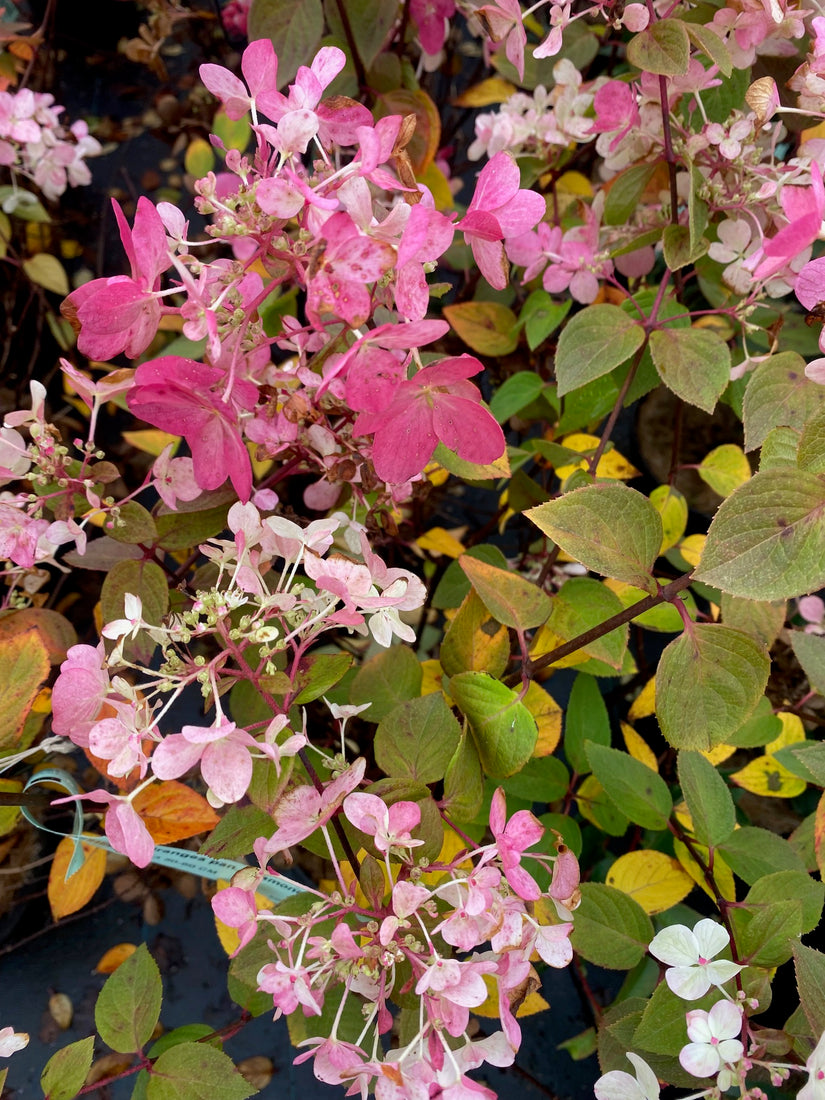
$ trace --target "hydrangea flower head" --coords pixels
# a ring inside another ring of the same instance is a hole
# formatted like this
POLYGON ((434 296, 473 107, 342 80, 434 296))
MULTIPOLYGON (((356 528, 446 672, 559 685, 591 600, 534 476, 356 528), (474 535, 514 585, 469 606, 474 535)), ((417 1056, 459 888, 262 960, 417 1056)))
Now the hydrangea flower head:
POLYGON ((707 993, 711 986, 720 987, 741 971, 743 966, 724 959, 715 960, 715 956, 729 944, 729 935, 723 927, 711 919, 703 919, 698 922, 692 931, 683 925, 674 925, 664 929, 655 936, 650 945, 650 953, 668 967, 665 976, 669 988, 678 996, 686 1000, 695 1000, 707 993))

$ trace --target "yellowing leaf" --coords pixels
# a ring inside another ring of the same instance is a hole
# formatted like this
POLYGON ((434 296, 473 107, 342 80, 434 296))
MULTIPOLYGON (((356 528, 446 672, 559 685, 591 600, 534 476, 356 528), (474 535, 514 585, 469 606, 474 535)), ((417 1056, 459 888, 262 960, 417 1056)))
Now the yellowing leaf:
POLYGON ((562 710, 549 693, 535 681, 531 681, 522 702, 535 719, 538 730, 538 736, 533 756, 540 757, 551 755, 559 744, 562 730, 562 710))
POLYGON ((7 252, 8 244, 11 239, 11 225, 8 216, 4 213, 0 211, 0 258, 4 257, 7 252))
POLYGON ((717 766, 722 763, 735 753, 736 747, 722 743, 709 750, 700 750, 706 759, 715 766, 717 766))
POLYGON ((637 850, 622 855, 612 864, 606 879, 607 884, 630 896, 650 915, 663 912, 684 899, 693 887, 694 881, 675 859, 661 852, 649 850, 637 850))
POLYGON ((696 534, 688 536, 678 543, 676 548, 688 564, 692 567, 698 566, 704 547, 707 536, 702 534, 696 534))
POLYGON ((786 712, 778 712, 777 716, 782 724, 782 731, 779 736, 765 746, 765 754, 771 754, 788 745, 801 742, 806 739, 803 723, 797 714, 786 712))
MULTIPOLYGON (((483 974, 482 976, 488 991, 487 996, 482 1004, 472 1008, 473 1014, 484 1018, 499 1019, 499 1008, 498 987, 496 981, 491 975, 483 974)), ((550 1008, 549 1004, 537 991, 531 991, 521 1003, 515 1013, 516 1018, 520 1018, 536 1014, 550 1008)))
POLYGON ((443 307, 443 315, 457 334, 471 349, 481 354, 493 356, 505 355, 514 351, 518 344, 517 316, 506 306, 498 302, 472 301, 443 307))
POLYGON ((434 161, 429 163, 425 171, 420 175, 416 177, 417 181, 425 185, 432 194, 437 210, 447 210, 453 207, 454 197, 448 179, 434 161))
POLYGON ((626 747, 630 756, 643 763, 653 771, 658 772, 658 763, 655 755, 646 742, 629 724, 622 722, 621 727, 626 747))
POLYGON ((95 968, 95 972, 103 974, 111 974, 128 958, 137 950, 137 945, 130 943, 120 943, 106 951, 97 964, 95 968))
POLYGON ((185 171, 196 178, 202 178, 215 167, 215 156, 211 145, 204 138, 196 138, 188 145, 184 158, 185 171))
POLYGON ((455 99, 455 104, 459 106, 477 108, 503 102, 516 92, 516 87, 506 80, 499 76, 493 76, 481 81, 468 89, 455 99))
POLYGON ((152 785, 135 796, 132 803, 156 844, 167 844, 211 830, 218 824, 219 817, 203 796, 181 783, 171 780, 152 785))
POLYGON ((448 480, 450 475, 448 470, 436 462, 432 461, 424 468, 424 474, 433 486, 438 487, 442 485, 448 480))
POLYGON ((804 792, 807 785, 804 779, 796 776, 787 769, 772 756, 766 754, 751 761, 745 767, 729 776, 735 783, 752 793, 768 797, 791 798, 804 792))
POLYGON ((661 516, 663 532, 663 537, 660 553, 664 553, 668 549, 677 544, 684 534, 688 518, 688 508, 686 500, 682 493, 673 487, 666 485, 662 485, 651 491, 649 499, 661 516))
POLYGON ((639 694, 633 702, 628 713, 628 717, 633 721, 655 714, 655 677, 651 677, 644 686, 639 694))
POLYGON ((180 442, 180 437, 155 429, 142 429, 144 430, 126 431, 122 433, 123 439, 131 446, 142 452, 157 458, 169 444, 176 444, 180 442))
POLYGON ((421 694, 422 697, 442 690, 442 685, 443 669, 439 661, 435 659, 429 659, 421 662, 422 673, 421 694))
MULTIPOLYGON (((674 852, 680 864, 691 878, 712 900, 716 900, 714 893, 707 881, 700 866, 693 857, 685 844, 678 840, 674 840, 674 852)), ((731 870, 718 853, 715 851, 713 865, 713 880, 721 896, 730 901, 734 901, 736 897, 734 876, 731 870)), ((708 848, 694 840, 693 844, 700 858, 707 864, 708 848)))
POLYGON ((709 453, 698 467, 699 476, 720 496, 727 497, 737 488, 751 478, 751 470, 749 462, 741 447, 733 444, 726 444, 716 448, 709 453))
POLYGON ((588 199, 593 197, 593 189, 590 180, 580 172, 574 171, 567 171, 557 181, 555 185, 555 193, 558 206, 560 211, 564 211, 568 206, 582 198, 588 199))
POLYGON ((65 269, 56 256, 44 252, 40 252, 30 258, 23 261, 23 269, 30 280, 46 289, 62 296, 68 295, 70 288, 65 269))
MULTIPOLYGON (((628 480, 638 476, 640 472, 615 449, 603 454, 596 467, 596 477, 618 480, 628 480)), ((585 433, 572 433, 560 441, 564 447, 583 453, 594 451, 600 442, 598 437, 585 433)), ((587 469, 588 459, 584 458, 581 462, 562 466, 556 469, 557 476, 563 481, 578 469, 587 469)))
POLYGON ((48 899, 53 918, 58 920, 79 910, 90 901, 104 879, 106 862, 106 853, 104 849, 82 842, 83 865, 66 881, 65 876, 74 852, 74 841, 67 836, 58 844, 50 870, 47 891, 48 899))
POLYGON ((464 552, 464 548, 459 539, 442 527, 438 526, 432 528, 419 537, 415 543, 420 549, 439 555, 443 555, 453 558, 457 558, 464 552))

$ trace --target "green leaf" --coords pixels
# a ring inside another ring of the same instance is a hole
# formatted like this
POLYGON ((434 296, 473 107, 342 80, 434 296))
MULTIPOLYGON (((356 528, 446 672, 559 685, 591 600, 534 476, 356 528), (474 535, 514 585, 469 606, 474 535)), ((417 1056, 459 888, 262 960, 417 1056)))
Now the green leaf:
POLYGON ((572 300, 555 302, 545 290, 535 290, 528 297, 519 316, 519 324, 523 325, 530 350, 534 351, 557 329, 568 313, 572 304, 572 300))
POLYGON ((459 559, 459 563, 490 613, 499 623, 517 630, 525 631, 540 626, 548 617, 552 607, 550 597, 536 585, 509 570, 503 570, 463 554, 459 559))
POLYGON ((467 481, 492 480, 508 476, 510 472, 508 456, 506 450, 499 459, 485 465, 473 463, 461 458, 454 452, 449 449, 440 441, 433 452, 432 460, 442 466, 450 473, 467 481))
POLYGON ((766 436, 761 446, 758 469, 761 471, 786 467, 797 468, 797 452, 800 435, 796 430, 788 427, 780 427, 771 430, 766 436))
MULTIPOLYGON (((534 658, 542 655, 562 642, 569 641, 601 623, 622 610, 622 602, 606 585, 592 578, 574 577, 565 582, 554 598, 552 611, 545 628, 536 635, 532 651, 534 658)), ((626 655, 629 627, 626 623, 584 646, 564 660, 581 665, 586 660, 588 666, 582 670, 595 675, 609 675, 622 670, 626 655), (609 667, 605 670, 593 664, 592 660, 609 667)))
POLYGON ((155 516, 158 539, 157 545, 165 550, 174 551, 192 548, 221 533, 226 527, 226 521, 229 504, 221 503, 205 508, 193 509, 190 505, 198 502, 179 502, 175 511, 170 513, 160 513, 155 516))
POLYGON ((517 774, 504 781, 502 785, 507 795, 537 803, 549 804, 561 798, 567 793, 570 780, 569 771, 560 760, 552 756, 531 758, 517 774))
POLYGON ((611 836, 622 837, 630 825, 629 818, 619 810, 593 775, 587 775, 579 785, 575 797, 580 815, 599 829, 611 836))
POLYGON ((780 735, 782 731, 782 724, 779 718, 775 715, 770 701, 765 695, 759 699, 756 707, 748 719, 734 732, 728 735, 726 739, 728 743, 740 748, 752 748, 766 745, 780 735))
POLYGON ((604 222, 608 225, 626 225, 640 204, 642 196, 658 166, 654 163, 644 163, 635 165, 623 171, 613 179, 604 207, 604 222))
POLYGON ((40 632, 32 627, 0 640, 0 750, 9 749, 19 745, 18 741, 39 691, 49 676, 50 670, 48 653, 40 632))
POLYGON ((776 760, 794 774, 819 787, 825 788, 825 742, 806 741, 785 746, 772 754, 776 760))
POLYGON ((707 239, 703 237, 696 243, 692 243, 689 226, 668 224, 664 229, 662 235, 663 252, 666 265, 672 271, 679 270, 694 263, 707 253, 709 246, 707 239))
POLYGON ((708 329, 690 328, 665 328, 654 330, 650 335, 650 352, 660 377, 667 387, 686 402, 712 413, 719 398, 728 384, 730 375, 730 352, 725 342, 714 332, 708 329))
POLYGON ((805 375, 805 362, 799 354, 789 351, 771 357, 759 365, 749 379, 743 400, 743 419, 745 435, 745 450, 749 451, 761 445, 770 431, 782 425, 799 431, 822 409, 825 398, 825 388, 809 380, 805 375))
POLYGON ((821 695, 825 695, 825 636, 806 633, 802 631, 793 631, 790 636, 792 648, 808 679, 811 688, 821 695))
MULTIPOLYGON (((801 904, 801 935, 815 930, 819 924, 825 899, 825 884, 815 881, 809 874, 796 871, 781 871, 763 876, 750 888, 744 904, 753 906, 770 904, 779 899, 795 899, 801 904)), ((764 963, 760 965, 774 965, 764 963)))
POLYGON ((802 470, 776 469, 757 473, 721 504, 710 526, 696 578, 733 595, 760 600, 778 600, 803 595, 825 586, 825 480, 802 470))
POLYGON ((576 911, 573 930, 570 939, 574 950, 589 962, 608 969, 629 970, 641 960, 654 933, 650 919, 641 907, 629 896, 605 884, 584 882, 581 885, 582 903, 576 911))
POLYGON ((825 408, 804 424, 798 444, 797 459, 799 467, 813 473, 825 473, 825 408))
POLYGON ((292 0, 252 0, 248 18, 248 41, 266 38, 271 40, 278 58, 277 84, 280 89, 293 80, 300 65, 307 64, 316 51, 324 30, 324 18, 321 0, 302 0, 299 5, 292 0))
POLYGON ((57 257, 51 254, 40 252, 24 260, 22 265, 25 273, 32 282, 62 297, 68 295, 70 288, 66 271, 57 257))
POLYGON ((565 716, 564 745, 565 756, 571 768, 580 775, 590 772, 590 765, 585 746, 586 741, 606 746, 610 746, 611 736, 609 717, 604 699, 595 678, 580 672, 573 683, 565 716))
POLYGON ((352 655, 347 653, 326 654, 322 653, 305 655, 301 659, 299 668, 295 681, 295 686, 298 692, 293 701, 294 705, 304 705, 322 696, 340 681, 354 661, 352 655))
POLYGON ((457 822, 468 822, 474 820, 480 811, 483 803, 483 775, 480 759, 470 734, 466 730, 462 733, 460 742, 445 772, 444 784, 443 809, 457 822))
POLYGON ((443 778, 445 771, 458 747, 461 735, 460 727, 441 694, 437 692, 420 698, 402 702, 386 715, 375 732, 374 749, 376 762, 386 775, 413 779, 425 784, 434 783, 443 778))
POLYGON ((537 398, 543 389, 545 384, 539 375, 529 371, 521 371, 509 377, 497 390, 490 401, 490 411, 499 423, 503 423, 537 398))
POLYGON ((690 43, 686 26, 680 19, 666 18, 653 23, 632 38, 627 47, 627 60, 641 71, 664 76, 682 76, 687 73, 690 56, 690 43))
POLYGON ((508 354, 515 350, 518 344, 518 319, 512 310, 498 302, 472 301, 444 307, 443 312, 446 319, 457 334, 471 349, 483 355, 500 356, 508 354))
POLYGON ((485 774, 493 778, 505 778, 519 771, 531 757, 537 741, 537 729, 535 721, 527 709, 518 699, 518 694, 485 673, 470 671, 453 676, 449 682, 449 694, 469 720, 473 737, 485 774))
POLYGON ((524 513, 565 552, 593 571, 635 585, 652 594, 657 588, 651 572, 662 542, 662 523, 659 513, 646 497, 620 482, 601 482, 575 490, 524 513))
POLYGON ((350 689, 350 702, 355 705, 372 704, 360 717, 369 722, 379 722, 400 703, 420 696, 422 679, 422 667, 415 654, 408 646, 397 644, 379 653, 361 666, 353 680, 350 689))
POLYGON ((733 70, 731 55, 723 40, 707 26, 701 23, 685 22, 687 32, 691 40, 697 47, 726 77, 730 77, 733 70))
POLYGON ((585 743, 585 751, 594 775, 619 810, 635 823, 650 829, 665 829, 673 808, 672 798, 664 780, 653 770, 624 752, 589 741, 585 743))
POLYGON ((230 119, 222 106, 215 114, 211 126, 212 131, 223 143, 227 149, 233 149, 243 152, 247 147, 252 132, 249 118, 244 116, 236 120, 230 119))
POLYGON ((143 507, 135 501, 126 501, 118 506, 118 519, 113 521, 111 527, 107 526, 106 530, 110 537, 119 542, 134 545, 154 545, 158 539, 158 532, 152 515, 143 507))
MULTIPOLYGON (((169 607, 169 589, 165 573, 156 562, 149 560, 124 560, 116 564, 105 577, 101 590, 101 613, 105 624, 125 616, 125 595, 130 593, 141 598, 143 620, 153 625, 160 624, 169 607)), ((154 652, 156 644, 144 629, 133 639, 125 640, 124 653, 128 660, 135 656, 148 662, 154 652)))
POLYGON ((825 955, 815 949, 799 943, 795 945, 793 953, 797 986, 799 993, 801 1006, 815 1036, 820 1036, 825 1030, 825 955))
POLYGON ((784 625, 786 614, 786 601, 760 601, 739 597, 735 597, 722 593, 720 605, 721 619, 725 624, 750 635, 770 648, 784 625))
POLYGON ((274 830, 272 818, 261 809, 253 805, 240 807, 233 805, 228 810, 200 847, 199 852, 217 859, 241 859, 252 853, 255 840, 262 836, 270 836, 274 830))
POLYGON ((58 1051, 49 1059, 40 1077, 40 1082, 46 1100, 72 1100, 84 1085, 91 1066, 94 1054, 94 1035, 78 1041, 58 1051))
POLYGON ((179 1044, 161 1054, 153 1065, 146 1091, 147 1100, 244 1100, 258 1091, 243 1078, 230 1058, 220 1050, 203 1043, 188 1042, 179 1044))
POLYGON ((663 735, 674 748, 707 750, 720 743, 737 730, 753 711, 764 691, 770 670, 770 661, 765 647, 741 632, 718 624, 698 623, 668 645, 662 655, 656 672, 656 713, 663 735))
POLYGON ((778 871, 806 871, 803 862, 788 842, 778 835, 766 829, 753 826, 744 826, 736 831, 717 849, 733 872, 751 886, 761 878, 778 871))
POLYGON ((645 342, 644 328, 620 308, 609 304, 600 304, 586 307, 569 321, 560 335, 555 363, 559 397, 607 374, 630 358, 645 342))
POLYGON ((697 840, 706 846, 715 846, 725 841, 734 830, 736 823, 735 807, 729 788, 714 766, 699 752, 682 750, 678 754, 678 773, 679 781, 693 824, 693 830, 697 840))
MULTIPOLYGON (((381 51, 396 20, 398 13, 397 0, 342 0, 343 5, 358 53, 365 69, 369 69, 381 51)), ((332 33, 345 43, 347 39, 346 30, 337 1, 325 6, 328 26, 332 33)))
POLYGON ((444 672, 449 676, 468 671, 485 671, 495 677, 501 676, 508 663, 510 656, 510 644, 508 630, 492 616, 476 592, 471 590, 447 628, 440 648, 439 657, 444 672))
POLYGON ((0 186, 0 207, 4 207, 12 215, 22 220, 40 223, 50 223, 52 219, 44 207, 33 193, 20 188, 9 185, 0 186))
POLYGON ((95 1021, 98 1032, 105 1043, 115 1051, 121 1053, 134 1053, 140 1051, 149 1040, 159 1019, 162 995, 162 985, 158 967, 145 945, 141 944, 134 953, 122 963, 106 981, 98 997, 95 1008, 95 1021))
MULTIPOLYGON (((432 597, 432 606, 439 610, 459 607, 472 588, 468 577, 456 560, 449 564, 432 597)), ((503 569, 508 568, 507 560, 499 548, 490 544, 483 544, 467 550, 467 555, 503 569)))

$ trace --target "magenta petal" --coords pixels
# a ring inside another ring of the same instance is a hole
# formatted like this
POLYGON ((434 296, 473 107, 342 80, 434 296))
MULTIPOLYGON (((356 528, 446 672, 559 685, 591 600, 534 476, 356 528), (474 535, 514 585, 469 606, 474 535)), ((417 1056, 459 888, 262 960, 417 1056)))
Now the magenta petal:
POLYGON ((801 304, 808 310, 812 310, 825 299, 825 255, 811 261, 802 268, 797 277, 794 289, 796 295, 801 304))
POLYGON ((386 482, 393 484, 403 483, 422 471, 431 457, 439 440, 433 428, 433 411, 424 400, 415 400, 402 412, 386 419, 382 427, 376 431, 373 449, 373 464, 379 477, 386 482))
POLYGON ((252 96, 256 97, 264 90, 277 88, 277 58, 272 41, 268 37, 252 41, 243 53, 241 65, 242 71, 252 96))
POLYGON ((483 275, 494 289, 502 290, 507 287, 509 275, 509 265, 506 259, 501 241, 484 241, 474 235, 471 240, 471 246, 474 257, 483 275))
POLYGON ((247 791, 252 777, 252 760, 248 749, 236 741, 226 739, 208 745, 201 760, 201 772, 210 789, 225 803, 233 803, 239 801, 247 791))
POLYGON ((487 164, 479 175, 475 192, 469 208, 470 211, 481 210, 493 211, 510 201, 519 189, 520 181, 520 173, 517 165, 510 155, 505 152, 498 152, 487 164))
POLYGON ((146 867, 151 861, 154 851, 154 842, 145 825, 129 802, 118 801, 111 804, 105 818, 105 829, 106 835, 115 850, 124 854, 139 868, 146 867))

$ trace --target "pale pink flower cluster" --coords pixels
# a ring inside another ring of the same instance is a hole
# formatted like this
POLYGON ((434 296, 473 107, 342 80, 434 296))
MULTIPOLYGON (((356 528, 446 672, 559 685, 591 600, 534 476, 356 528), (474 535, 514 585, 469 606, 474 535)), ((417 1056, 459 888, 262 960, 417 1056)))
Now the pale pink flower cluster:
POLYGON ((491 842, 461 853, 448 863, 416 863, 416 849, 424 842, 415 835, 422 816, 419 804, 401 800, 389 806, 374 794, 357 791, 366 764, 361 758, 320 790, 305 785, 288 792, 275 809, 276 832, 254 845, 263 872, 271 855, 301 841, 340 812, 352 826, 368 836, 386 868, 385 888, 361 904, 347 886, 330 844, 342 889, 328 896, 311 892, 315 900, 303 917, 256 910, 253 881, 218 892, 212 903, 217 917, 239 931, 241 951, 262 923, 270 930, 274 960, 261 967, 257 988, 272 995, 277 1017, 301 1010, 306 1017, 320 1016, 328 996, 342 997, 331 1033, 304 1041, 310 1050, 295 1061, 314 1058, 316 1076, 324 1082, 349 1085, 351 1091, 393 1100, 432 1095, 435 1090, 458 1098, 469 1093, 491 1099, 495 1095, 465 1076, 485 1062, 498 1066, 512 1065, 522 1034, 511 1007, 512 996, 534 974, 530 961, 535 951, 550 966, 561 968, 571 962, 571 911, 578 903, 579 863, 560 842, 555 856, 530 855, 545 830, 531 813, 521 810, 508 819, 503 791, 496 791, 490 813, 491 842), (379 1039, 393 1026, 389 1004, 411 987, 420 999, 420 1028, 406 1045, 383 1056, 379 1039), (470 1013, 492 994, 497 995, 502 1031, 474 1042, 468 1033, 470 1013), (344 1003, 352 999, 361 1007, 365 1025, 360 1035, 345 1042, 337 1036, 344 1003), (530 858, 552 870, 550 887, 543 892, 524 865, 530 858), (532 907, 543 899, 558 916, 537 918, 532 907))
MULTIPOLYGON (((15 92, 0 91, 0 166, 8 167, 12 173, 33 180, 47 198, 55 201, 70 186, 87 185, 92 178, 85 158, 99 155, 103 147, 89 133, 87 124, 83 120, 73 123, 67 130, 58 119, 64 108, 54 104, 54 97, 47 93, 39 93, 23 88, 15 92)), ((4 211, 9 213, 32 199, 28 193, 16 191, 3 202, 4 211)))

